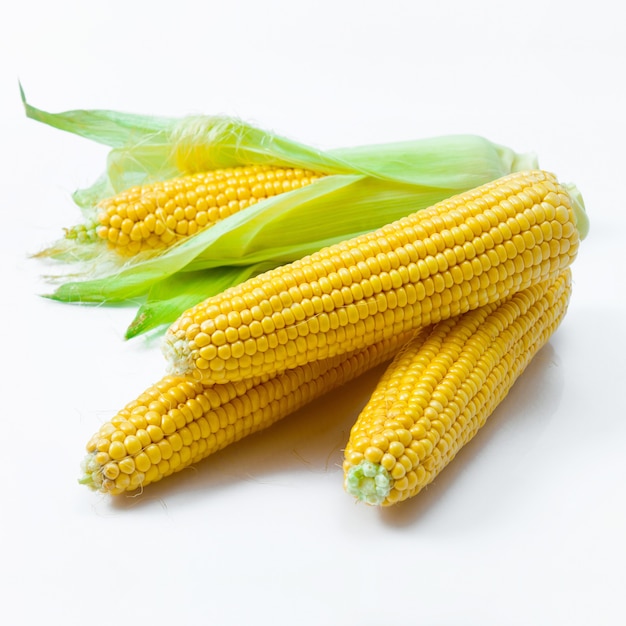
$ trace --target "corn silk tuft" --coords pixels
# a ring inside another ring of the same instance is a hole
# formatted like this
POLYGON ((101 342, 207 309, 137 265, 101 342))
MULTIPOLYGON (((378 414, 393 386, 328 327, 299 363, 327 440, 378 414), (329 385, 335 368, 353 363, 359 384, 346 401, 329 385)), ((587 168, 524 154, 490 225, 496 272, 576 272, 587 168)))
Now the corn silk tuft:
POLYGON ((263 271, 297 259, 334 243, 363 234, 448 198, 512 172, 539 167, 533 154, 521 154, 476 135, 452 135, 394 143, 323 150, 303 144, 234 118, 222 116, 155 117, 104 110, 75 110, 51 114, 30 105, 20 90, 27 117, 110 147, 105 170, 92 186, 75 191, 72 198, 81 211, 84 224, 93 223, 98 202, 134 186, 213 169, 249 165, 268 165, 303 168, 327 175, 311 184, 261 201, 164 250, 123 258, 108 250, 104 241, 81 242, 67 236, 39 254, 71 267, 70 281, 58 276, 58 285, 50 297, 58 301, 85 303, 140 303, 139 309, 126 334, 127 338, 168 325, 189 307, 263 271))

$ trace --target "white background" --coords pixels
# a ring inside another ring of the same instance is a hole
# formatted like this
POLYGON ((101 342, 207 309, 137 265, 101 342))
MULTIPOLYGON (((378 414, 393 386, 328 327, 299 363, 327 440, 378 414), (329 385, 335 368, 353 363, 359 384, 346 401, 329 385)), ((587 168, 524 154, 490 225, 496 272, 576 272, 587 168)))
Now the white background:
POLYGON ((531 625, 625 624, 626 547, 625 264, 626 213, 624 183, 626 30, 615 1, 571 2, 527 0, 523 3, 443 1, 191 2, 24 2, 12 4, 0 20, 1 299, 0 560, 0 621, 4 624, 320 624, 531 625), (93 182, 103 169, 107 149, 25 118, 18 96, 19 78, 32 105, 51 111, 94 107, 155 114, 222 113, 236 115, 304 142, 326 148, 461 132, 476 133, 520 151, 536 151, 542 166, 577 184, 585 198, 592 227, 574 266, 574 293, 565 321, 479 435, 426 491, 407 503, 385 511, 356 504, 342 490, 341 453, 349 429, 380 372, 374 373, 192 469, 146 489, 142 496, 113 499, 92 493, 77 483, 85 443, 102 422, 164 373, 157 345, 121 338, 135 308, 91 308, 58 304, 39 297, 47 288, 38 276, 47 269, 28 257, 79 219, 70 192, 93 182))

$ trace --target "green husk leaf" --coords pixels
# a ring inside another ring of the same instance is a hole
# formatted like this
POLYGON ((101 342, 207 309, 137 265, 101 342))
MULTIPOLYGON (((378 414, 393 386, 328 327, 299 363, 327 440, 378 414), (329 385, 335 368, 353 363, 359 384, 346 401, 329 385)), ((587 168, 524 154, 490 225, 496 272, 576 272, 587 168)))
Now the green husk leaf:
POLYGON ((159 253, 140 254, 130 259, 121 259, 102 242, 79 236, 86 228, 81 225, 67 231, 67 236, 39 254, 72 266, 71 280, 64 280, 50 296, 58 301, 105 303, 145 300, 127 333, 131 337, 170 321, 173 314, 261 270, 295 260, 329 245, 375 229, 439 201, 518 170, 538 167, 535 155, 521 154, 476 135, 456 135, 393 143, 324 150, 292 140, 234 118, 223 116, 154 117, 101 110, 75 110, 52 114, 29 105, 21 89, 25 112, 30 118, 110 147, 105 170, 91 186, 76 191, 72 197, 81 210, 84 224, 93 223, 97 202, 132 186, 214 168, 260 164, 303 168, 328 174, 311 185, 257 203, 159 253))
POLYGON ((154 284, 148 293, 146 300, 139 308, 136 316, 127 329, 125 337, 129 339, 162 326, 170 324, 186 310, 199 302, 270 268, 266 262, 239 267, 226 267, 188 272, 180 272, 154 284))
POLYGON ((169 134, 168 130, 177 120, 173 118, 169 118, 123 113, 107 110, 74 110, 61 113, 50 113, 37 108, 28 103, 21 82, 19 85, 20 95, 27 117, 41 122, 48 125, 77 135, 111 147, 121 147, 134 144, 138 145, 147 137, 151 143, 160 136, 163 143, 169 134))
POLYGON ((245 266, 260 263, 275 266, 297 259, 329 245, 370 231, 452 195, 453 190, 439 190, 424 189, 418 194, 413 186, 401 185, 388 186, 385 182, 363 176, 337 176, 325 177, 313 184, 290 193, 274 197, 231 216, 212 227, 175 245, 164 254, 122 267, 104 276, 90 280, 73 281, 62 284, 51 296, 55 299, 68 302, 116 302, 144 295, 152 285, 178 272, 233 266, 245 266))
POLYGON ((513 171, 536 167, 536 157, 531 154, 519 154, 510 149, 476 135, 453 135, 386 144, 360 146, 323 151, 256 127, 236 118, 221 116, 189 116, 181 118, 163 118, 104 110, 75 110, 58 113, 45 112, 28 103, 20 86, 23 104, 28 117, 62 130, 99 142, 112 148, 108 156, 106 170, 92 186, 75 192, 73 198, 79 206, 90 210, 100 200, 136 185, 215 168, 257 164, 299 167, 329 174, 363 174, 396 183, 464 191, 513 171))

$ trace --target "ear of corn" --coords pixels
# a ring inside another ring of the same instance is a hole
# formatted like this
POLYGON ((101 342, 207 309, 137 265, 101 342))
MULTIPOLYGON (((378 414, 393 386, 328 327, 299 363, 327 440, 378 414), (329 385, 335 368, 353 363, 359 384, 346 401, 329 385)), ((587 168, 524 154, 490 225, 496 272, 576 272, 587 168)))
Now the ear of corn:
POLYGON ((192 376, 206 384, 235 380, 275 372, 370 345, 394 335, 434 323, 496 301, 536 283, 556 277, 576 256, 580 238, 570 197, 553 175, 538 170, 513 174, 440 203, 369 234, 330 247, 295 262, 260 275, 207 300, 186 312, 167 330, 162 347, 172 373, 192 376))
POLYGON ((502 400, 533 357, 556 329, 566 313, 571 287, 571 274, 568 268, 555 279, 532 285, 499 303, 491 304, 419 331, 391 363, 353 427, 345 453, 344 469, 346 490, 358 499, 374 505, 390 505, 413 496, 433 480, 475 434, 502 400))
POLYGON ((263 166, 226 168, 197 173, 160 182, 134 187, 102 201, 96 207, 96 218, 93 227, 84 233, 87 237, 97 237, 107 243, 109 248, 124 256, 132 256, 145 251, 161 250, 214 224, 264 199, 308 185, 321 177, 317 173, 300 169, 263 166))
POLYGON ((196 463, 241 438, 267 427, 323 394, 353 379, 391 357, 411 336, 405 335, 391 338, 361 351, 307 364, 273 377, 251 379, 207 388, 196 381, 179 377, 166 377, 148 389, 100 428, 87 445, 88 455, 84 462, 84 476, 80 481, 94 489, 114 495, 146 486, 196 463))

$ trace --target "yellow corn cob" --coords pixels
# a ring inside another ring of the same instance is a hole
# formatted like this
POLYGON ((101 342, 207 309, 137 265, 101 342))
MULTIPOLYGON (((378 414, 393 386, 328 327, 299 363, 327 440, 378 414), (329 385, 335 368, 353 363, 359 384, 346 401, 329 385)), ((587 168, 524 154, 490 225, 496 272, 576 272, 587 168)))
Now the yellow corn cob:
POLYGON ((445 201, 361 237, 343 242, 251 279, 189 309, 168 329, 162 347, 172 373, 192 376, 208 384, 274 372, 374 344, 384 338, 436 322, 498 300, 539 281, 554 277, 574 260, 580 242, 570 196, 553 175, 539 170, 513 174, 445 201))
POLYGON ((90 231, 121 255, 130 256, 145 250, 162 249, 185 237, 190 236, 263 199, 307 185, 321 177, 321 175, 307 170, 266 166, 251 166, 215 170, 192 174, 160 182, 134 187, 102 201, 98 204, 96 223, 88 228, 75 227, 68 236, 82 239, 89 238, 90 231))
POLYGON ((397 355, 386 371, 352 429, 344 455, 345 488, 355 497, 371 504, 390 505, 413 496, 433 480, 454 457, 460 448, 472 438, 505 396, 535 354, 547 341, 566 313, 571 287, 571 274, 569 268, 553 280, 534 285, 498 303, 488 305, 421 330, 397 355))
POLYGON ((305 365, 271 378, 240 381, 207 387, 196 381, 179 377, 166 377, 148 389, 100 428, 87 445, 88 455, 83 465, 85 474, 81 481, 96 490, 115 495, 143 487, 194 464, 230 444, 252 433, 265 428, 323 394, 349 381, 371 368, 391 358, 404 343, 410 339, 410 334, 404 334, 381 342, 364 350, 305 365))

